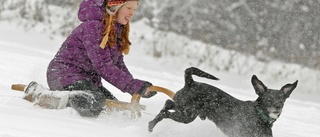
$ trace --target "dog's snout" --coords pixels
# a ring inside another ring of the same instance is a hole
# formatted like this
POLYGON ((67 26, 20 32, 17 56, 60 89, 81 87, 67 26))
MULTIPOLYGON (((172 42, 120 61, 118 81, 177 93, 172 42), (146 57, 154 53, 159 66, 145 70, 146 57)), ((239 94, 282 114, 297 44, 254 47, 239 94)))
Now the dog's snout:
POLYGON ((281 113, 282 112, 282 108, 280 106, 279 108, 274 106, 273 107, 269 107, 267 110, 270 112, 268 113, 281 113))

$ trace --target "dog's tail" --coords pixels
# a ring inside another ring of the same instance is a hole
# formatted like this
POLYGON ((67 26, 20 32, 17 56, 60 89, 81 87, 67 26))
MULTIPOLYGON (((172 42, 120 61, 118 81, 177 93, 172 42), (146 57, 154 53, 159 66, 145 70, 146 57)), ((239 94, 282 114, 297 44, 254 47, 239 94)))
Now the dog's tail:
POLYGON ((220 80, 214 76, 199 69, 194 67, 189 67, 191 68, 187 68, 185 71, 185 83, 188 85, 192 84, 194 81, 192 77, 192 75, 197 75, 197 76, 206 78, 216 80, 220 80))

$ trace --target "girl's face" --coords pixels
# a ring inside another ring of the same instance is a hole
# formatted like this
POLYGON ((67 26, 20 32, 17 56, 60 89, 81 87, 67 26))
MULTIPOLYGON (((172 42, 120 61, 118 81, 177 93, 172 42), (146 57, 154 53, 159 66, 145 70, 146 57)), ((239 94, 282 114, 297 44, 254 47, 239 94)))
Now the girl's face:
POLYGON ((127 3, 125 4, 119 9, 118 14, 116 20, 119 23, 124 25, 128 23, 133 15, 134 15, 136 9, 138 5, 138 1, 127 1, 129 2, 125 2, 127 3))

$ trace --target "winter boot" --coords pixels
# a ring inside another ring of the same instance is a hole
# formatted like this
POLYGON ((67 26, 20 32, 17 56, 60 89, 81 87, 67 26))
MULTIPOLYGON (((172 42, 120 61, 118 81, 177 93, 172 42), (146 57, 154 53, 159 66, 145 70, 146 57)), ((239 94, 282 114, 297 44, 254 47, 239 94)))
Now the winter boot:
POLYGON ((50 90, 45 88, 41 85, 34 81, 33 81, 25 88, 25 92, 26 94, 25 99, 38 105, 45 108, 54 109, 61 109, 66 108, 69 100, 70 91, 50 91, 50 90))

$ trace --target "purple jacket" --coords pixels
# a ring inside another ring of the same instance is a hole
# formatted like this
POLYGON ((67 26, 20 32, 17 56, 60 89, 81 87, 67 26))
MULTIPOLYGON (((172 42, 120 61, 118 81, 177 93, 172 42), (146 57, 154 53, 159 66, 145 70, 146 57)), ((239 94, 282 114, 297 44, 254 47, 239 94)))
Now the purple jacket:
MULTIPOLYGON (((61 90, 65 87, 79 80, 86 80, 93 81, 98 86, 102 86, 101 79, 102 78, 110 83, 122 91, 131 94, 131 95, 139 92, 143 87, 146 81, 134 79, 124 63, 123 59, 123 55, 119 50, 119 46, 117 45, 112 48, 108 46, 104 49, 99 47, 103 37, 102 33, 104 29, 104 26, 102 22, 105 12, 103 5, 103 0, 84 0, 80 5, 78 16, 82 23, 76 28, 71 33, 64 42, 52 61, 50 63, 47 70, 47 81, 51 90, 61 90)), ((116 26, 118 30, 120 26, 118 23, 116 26)))

